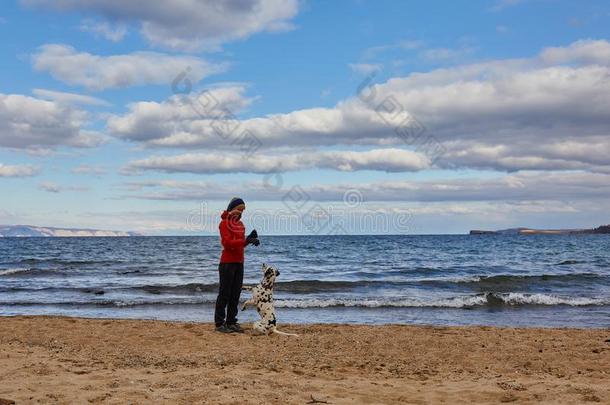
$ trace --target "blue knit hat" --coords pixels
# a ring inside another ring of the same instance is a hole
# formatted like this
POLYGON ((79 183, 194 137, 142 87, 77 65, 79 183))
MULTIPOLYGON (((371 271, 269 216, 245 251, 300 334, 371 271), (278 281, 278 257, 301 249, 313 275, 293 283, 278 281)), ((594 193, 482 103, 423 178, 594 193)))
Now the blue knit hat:
POLYGON ((242 198, 237 197, 233 197, 235 198, 232 198, 227 207, 227 211, 229 212, 233 210, 236 207, 243 204, 244 206, 245 204, 245 203, 242 198))

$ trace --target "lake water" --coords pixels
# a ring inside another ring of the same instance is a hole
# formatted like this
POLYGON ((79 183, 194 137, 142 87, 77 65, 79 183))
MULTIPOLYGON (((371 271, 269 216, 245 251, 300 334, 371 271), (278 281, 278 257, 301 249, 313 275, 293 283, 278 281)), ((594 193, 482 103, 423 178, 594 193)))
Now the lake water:
MULTIPOLYGON (((403 324, 610 327, 610 235, 520 235, 358 236, 261 236, 261 246, 246 248, 245 283, 256 284, 261 276, 260 266, 263 262, 275 265, 281 272, 275 291, 275 302, 279 322, 399 323, 403 324)), ((64 238, 0 238, 0 315, 57 315, 118 318, 138 318, 195 321, 212 321, 217 287, 217 266, 220 250, 218 237, 194 237, 64 238)), ((240 323, 257 319, 254 309, 239 314, 240 323)))

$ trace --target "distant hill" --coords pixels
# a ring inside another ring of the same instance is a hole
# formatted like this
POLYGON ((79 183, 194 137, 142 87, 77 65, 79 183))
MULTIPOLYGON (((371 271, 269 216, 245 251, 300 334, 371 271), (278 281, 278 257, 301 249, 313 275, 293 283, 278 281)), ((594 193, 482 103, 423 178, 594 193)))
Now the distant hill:
POLYGON ((90 229, 64 228, 31 226, 29 225, 0 225, 0 237, 117 237, 140 236, 140 234, 133 232, 114 231, 90 229))
POLYGON ((590 229, 562 229, 552 230, 524 228, 513 228, 494 231, 480 230, 471 230, 470 235, 483 235, 487 234, 506 235, 520 235, 543 234, 555 234, 559 235, 566 234, 610 234, 610 225, 603 225, 596 228, 590 229))

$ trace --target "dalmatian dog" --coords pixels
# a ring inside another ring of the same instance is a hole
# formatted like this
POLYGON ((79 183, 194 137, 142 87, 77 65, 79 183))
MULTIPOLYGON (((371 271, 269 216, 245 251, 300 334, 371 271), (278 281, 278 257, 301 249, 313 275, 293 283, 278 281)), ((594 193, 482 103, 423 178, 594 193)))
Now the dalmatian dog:
POLYGON ((258 312, 262 319, 253 323, 253 328, 256 334, 268 335, 272 333, 289 336, 298 336, 298 335, 279 331, 276 327, 276 318, 273 303, 273 290, 276 277, 281 273, 275 267, 262 263, 263 278, 260 283, 253 287, 243 287, 243 290, 252 292, 252 297, 243 303, 242 311, 246 309, 248 305, 255 305, 258 312))

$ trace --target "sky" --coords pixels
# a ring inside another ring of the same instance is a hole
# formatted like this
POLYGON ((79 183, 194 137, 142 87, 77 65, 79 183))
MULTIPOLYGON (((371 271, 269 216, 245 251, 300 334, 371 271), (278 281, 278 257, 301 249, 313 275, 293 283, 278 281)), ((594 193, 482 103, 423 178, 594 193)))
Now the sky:
POLYGON ((445 234, 523 226, 538 228, 589 228, 610 222, 610 5, 607 1, 521 0, 389 1, 236 0, 167 2, 158 0, 25 0, 4 2, 0 15, 2 74, 0 78, 0 223, 132 231, 150 235, 216 234, 219 215, 234 195, 246 200, 245 224, 264 234, 445 234))

